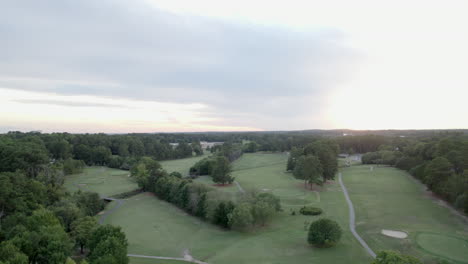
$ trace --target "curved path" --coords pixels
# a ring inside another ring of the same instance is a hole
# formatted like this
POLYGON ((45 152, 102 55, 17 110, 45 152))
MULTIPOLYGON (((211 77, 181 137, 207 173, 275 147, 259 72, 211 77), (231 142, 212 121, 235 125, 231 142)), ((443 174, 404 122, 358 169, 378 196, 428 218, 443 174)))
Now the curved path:
POLYGON ((209 264, 192 258, 191 256, 187 255, 183 258, 168 257, 156 256, 137 255, 133 254, 128 254, 126 255, 130 257, 143 258, 154 259, 173 260, 184 261, 192 263, 203 264, 209 264))
POLYGON ((340 171, 339 176, 339 182, 344 194, 349 207, 350 218, 349 225, 351 231, 354 236, 360 243, 369 254, 374 258, 377 256, 374 252, 367 244, 359 235, 356 231, 355 228, 355 213, 353 205, 349 196, 346 188, 343 183, 342 179, 342 175, 340 171))

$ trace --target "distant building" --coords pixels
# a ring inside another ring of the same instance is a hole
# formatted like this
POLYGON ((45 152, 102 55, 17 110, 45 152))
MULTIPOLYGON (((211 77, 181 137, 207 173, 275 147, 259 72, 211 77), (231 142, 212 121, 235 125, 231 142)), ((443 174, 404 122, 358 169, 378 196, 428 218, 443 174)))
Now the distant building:
POLYGON ((204 149, 211 148, 218 145, 221 145, 225 142, 211 142, 201 141, 200 144, 203 150, 204 149))

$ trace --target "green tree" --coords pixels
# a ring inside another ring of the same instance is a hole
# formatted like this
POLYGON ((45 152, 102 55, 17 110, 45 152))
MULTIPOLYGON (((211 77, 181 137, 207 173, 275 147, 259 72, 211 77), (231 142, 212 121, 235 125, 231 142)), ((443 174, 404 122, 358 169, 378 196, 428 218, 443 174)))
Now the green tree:
POLYGON ((0 263, 11 264, 28 264, 28 257, 23 253, 10 241, 5 241, 1 243, 0 244, 0 263))
POLYGON ((213 219, 213 223, 217 225, 221 226, 225 228, 229 228, 229 215, 231 214, 235 207, 235 205, 230 201, 225 202, 221 201, 217 206, 214 212, 213 219))
POLYGON ((445 182, 450 176, 452 172, 452 165, 446 158, 442 157, 437 157, 430 162, 426 167, 425 172, 425 183, 428 185, 429 189, 437 191, 439 190, 443 182, 445 182))
POLYGON ((88 244, 90 251, 89 255, 89 259, 92 264, 97 263, 103 263, 128 264, 127 249, 128 243, 125 235, 122 231, 120 227, 117 227, 109 225, 103 225, 95 229, 90 238, 88 244))
POLYGON ((228 215, 229 220, 229 224, 232 229, 243 231, 246 230, 252 226, 254 220, 252 214, 252 206, 248 203, 239 203, 232 212, 232 213, 228 215))
POLYGON ((63 163, 63 171, 65 175, 75 174, 80 173, 82 173, 85 166, 85 163, 81 160, 66 159, 63 163))
POLYGON ((230 174, 232 169, 228 159, 225 157, 221 155, 217 156, 215 165, 213 169, 212 176, 212 180, 216 183, 226 184, 227 183, 231 183, 235 180, 234 179, 230 174))
POLYGON ((416 258, 411 256, 405 255, 392 251, 381 251, 379 252, 378 252, 376 257, 374 261, 370 264, 422 264, 422 262, 416 258))
POLYGON ((55 214, 59 219, 67 232, 71 230, 70 229, 72 223, 83 215, 83 213, 77 205, 71 201, 67 200, 62 200, 55 204, 50 208, 55 214))
POLYGON ((111 236, 101 240, 97 245, 90 253, 89 258, 92 264, 128 264, 129 260, 127 256, 127 244, 118 239, 117 237, 111 236))
POLYGON ((313 245, 317 247, 332 247, 338 243, 342 235, 342 231, 338 223, 329 219, 324 218, 317 220, 312 223, 309 228, 308 239, 309 244, 313 245))
POLYGON ((76 244, 80 247, 80 252, 83 254, 84 247, 87 246, 88 242, 91 238, 92 233, 97 226, 97 223, 94 217, 88 216, 86 216, 78 219, 71 224, 71 235, 75 240, 76 244))
POLYGON ((202 193, 199 198, 198 200, 197 207, 195 214, 197 216, 201 218, 205 218, 207 213, 206 210, 207 205, 206 204, 206 193, 202 193))
POLYGON ((85 215, 89 216, 93 216, 103 210, 105 206, 105 202, 100 198, 99 194, 92 192, 85 192, 77 191, 73 196, 73 198, 77 205, 82 211, 85 215))
POLYGON ((255 202, 252 206, 252 215, 254 224, 258 224, 259 225, 264 226, 268 220, 272 218, 275 212, 275 206, 265 201, 259 201, 255 202))
POLYGON ((295 178, 304 180, 304 185, 306 188, 308 182, 310 184, 317 184, 321 185, 322 183, 321 178, 323 171, 321 163, 319 159, 315 156, 311 155, 301 156, 297 161, 294 169, 293 174, 295 178))

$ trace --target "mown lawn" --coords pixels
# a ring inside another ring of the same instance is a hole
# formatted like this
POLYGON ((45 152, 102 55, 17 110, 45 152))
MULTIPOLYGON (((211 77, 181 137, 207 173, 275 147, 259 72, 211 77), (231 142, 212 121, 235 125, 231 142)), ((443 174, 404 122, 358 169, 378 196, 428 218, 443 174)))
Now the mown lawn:
POLYGON ((200 156, 196 156, 182 159, 168 160, 164 161, 160 161, 160 163, 165 170, 169 173, 176 171, 180 173, 184 176, 187 176, 189 173, 189 169, 198 161, 204 158, 209 156, 209 152, 206 152, 206 154, 200 156))
POLYGON ((405 172, 394 168, 373 166, 373 170, 367 165, 362 165, 342 169, 343 179, 355 208, 356 216, 357 230, 373 250, 391 249, 423 258, 430 264, 436 258, 441 258, 452 263, 468 263, 468 223, 445 207, 441 206, 429 193, 425 191, 425 187, 405 172), (409 236, 405 239, 398 239, 385 236, 380 233, 382 229, 387 229, 407 232, 409 236))
MULTIPOLYGON (((126 201, 124 205, 107 218, 106 223, 122 226, 129 240, 129 253, 147 255, 181 257, 184 250, 188 249, 195 258, 211 263, 221 264, 226 263, 350 263, 370 263, 371 259, 352 236, 348 229, 348 212, 345 200, 338 184, 333 182, 312 191, 304 188, 302 181, 298 181, 285 171, 287 156, 281 153, 271 154, 262 153, 258 154, 247 154, 234 163, 234 177, 246 189, 254 187, 277 194, 284 200, 283 205, 284 210, 267 226, 248 233, 224 230, 189 215, 174 206, 146 193, 135 196, 126 201), (323 208, 325 212, 322 216, 334 219, 343 227, 344 233, 340 243, 335 248, 321 249, 310 247, 306 242, 307 231, 303 227, 319 216, 303 216, 297 213, 302 202, 323 208), (296 211, 296 215, 291 215, 292 210, 296 211)), ((187 167, 186 162, 180 162, 180 168, 187 167)), ((172 168, 177 168, 176 161, 171 161, 172 168)), ((232 191, 222 186, 220 190, 232 191)), ((132 263, 137 264, 132 257, 132 263)))
POLYGON ((137 184, 129 177, 129 172, 127 171, 102 167, 92 166, 94 167, 86 167, 83 173, 70 175, 66 176, 64 185, 67 190, 72 192, 80 190, 96 192, 104 196, 109 196, 133 190, 138 188, 137 184))

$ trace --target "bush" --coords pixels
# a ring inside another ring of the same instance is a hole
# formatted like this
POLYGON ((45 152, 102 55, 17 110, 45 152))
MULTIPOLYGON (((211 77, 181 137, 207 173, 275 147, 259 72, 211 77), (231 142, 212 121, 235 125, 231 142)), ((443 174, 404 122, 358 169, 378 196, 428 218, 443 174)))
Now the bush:
POLYGON ((342 231, 340 227, 337 222, 326 218, 322 218, 312 223, 309 228, 308 239, 308 243, 317 247, 332 247, 338 243, 342 235, 342 231))
POLYGON ((321 208, 313 207, 309 206, 305 206, 300 209, 300 213, 304 215, 319 215, 323 212, 321 208))

